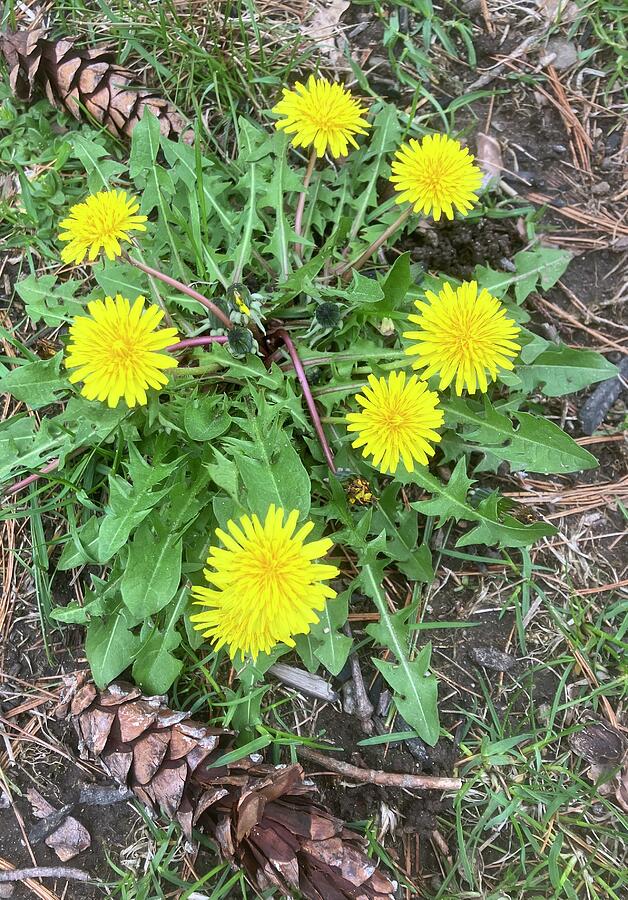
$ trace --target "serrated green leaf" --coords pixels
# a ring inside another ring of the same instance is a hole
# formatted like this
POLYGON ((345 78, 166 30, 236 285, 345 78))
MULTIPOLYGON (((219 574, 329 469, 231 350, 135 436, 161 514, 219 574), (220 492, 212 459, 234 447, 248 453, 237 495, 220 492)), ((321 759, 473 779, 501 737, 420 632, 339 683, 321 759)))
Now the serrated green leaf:
POLYGON ((160 145, 160 128, 159 121, 151 111, 148 105, 145 106, 140 120, 133 129, 131 140, 131 147, 129 167, 129 175, 132 180, 152 167, 156 160, 160 145))
POLYGON ((46 325, 55 327, 70 322, 73 317, 84 313, 84 303, 74 298, 74 294, 81 283, 77 280, 70 280, 57 284, 57 277, 49 274, 38 276, 32 274, 16 284, 16 289, 25 304, 26 313, 34 324, 43 321, 46 325))
POLYGON ((73 132, 68 137, 76 157, 81 161, 87 174, 87 181, 85 194, 94 193, 104 190, 109 190, 111 182, 125 170, 124 165, 110 158, 109 151, 100 144, 88 139, 78 132, 73 132))
POLYGON ((383 590, 384 564, 376 558, 386 545, 384 532, 359 553, 358 563, 359 573, 353 585, 360 586, 373 601, 380 615, 379 623, 367 626, 367 632, 394 654, 395 664, 375 659, 373 661, 393 690, 395 703, 404 720, 432 747, 438 739, 439 727, 436 680, 433 675, 426 676, 430 652, 429 646, 425 647, 413 661, 409 657, 409 629, 406 622, 411 610, 406 609, 392 616, 383 590))
POLYGON ((382 285, 383 295, 384 293, 383 302, 386 306, 387 310, 378 310, 378 312, 393 311, 401 306, 405 299, 407 293, 412 282, 412 275, 410 265, 410 251, 400 254, 395 261, 382 285))
POLYGON ((202 441, 210 441, 225 433, 230 428, 231 418, 227 411, 227 405, 222 397, 218 395, 206 395, 186 402, 184 410, 184 426, 188 434, 193 440, 202 441))
POLYGON ((376 188, 378 180, 389 167, 389 154, 399 146, 401 132, 397 111, 392 104, 386 104, 379 111, 374 118, 370 141, 357 154, 353 162, 356 168, 359 180, 367 182, 365 186, 361 188, 354 221, 350 233, 351 241, 357 236, 369 207, 376 206, 378 201, 376 188))
POLYGON ((223 444, 233 449, 233 459, 247 491, 246 507, 263 519, 271 503, 282 509, 287 513, 297 508, 303 518, 309 513, 311 498, 311 489, 309 476, 288 434, 283 427, 276 407, 270 407, 261 394, 253 394, 257 412, 246 420, 247 439, 227 438, 223 444))
POLYGON ((387 539, 385 553, 397 563, 397 568, 411 580, 430 583, 434 577, 430 550, 427 544, 418 545, 418 513, 414 510, 406 508, 397 500, 401 485, 393 482, 384 489, 373 511, 371 533, 378 534, 385 529, 387 539))
POLYGON ((498 412, 486 397, 483 411, 478 410, 461 398, 454 398, 441 404, 445 412, 445 422, 450 428, 458 425, 473 427, 464 437, 477 443, 501 459, 509 462, 514 471, 526 471, 545 474, 574 472, 598 466, 596 458, 584 448, 579 446, 576 442, 551 421, 522 412, 513 413, 520 425, 516 430, 507 416, 498 412))
POLYGON ((403 483, 416 483, 434 495, 431 500, 414 502, 411 506, 426 515, 439 516, 439 526, 452 517, 456 521, 465 520, 479 524, 459 539, 456 546, 467 546, 474 543, 483 543, 506 547, 519 547, 528 546, 544 536, 555 534, 556 528, 545 523, 523 524, 509 515, 500 520, 496 511, 484 503, 475 508, 467 500, 467 493, 473 481, 466 475, 466 464, 463 456, 457 464, 447 484, 443 483, 429 473, 426 467, 416 467, 414 473, 397 473, 397 479, 403 483))
POLYGON ((124 610, 104 619, 95 618, 90 621, 87 627, 85 646, 86 655, 90 665, 92 675, 97 686, 102 690, 130 665, 141 645, 140 637, 132 633, 129 629, 126 611, 124 610))
POLYGON ((148 641, 141 646, 133 663, 132 673, 134 681, 139 685, 143 692, 149 695, 157 695, 166 693, 170 688, 182 669, 183 663, 171 653, 180 645, 181 637, 175 630, 168 631, 164 634, 159 629, 155 629, 148 641))
POLYGON ((554 285, 566 270, 572 258, 571 254, 564 250, 539 246, 533 250, 521 251, 514 256, 514 261, 518 278, 515 284, 515 295, 518 303, 522 303, 535 288, 539 280, 543 290, 548 290, 554 285))
POLYGON ((126 568, 121 581, 121 593, 123 601, 132 613, 143 618, 153 615, 166 606, 176 594, 181 579, 182 545, 180 540, 171 540, 167 529, 161 529, 155 534, 149 522, 143 522, 138 528, 129 547, 129 556, 126 568))
POLYGON ((133 531, 146 517, 152 508, 169 493, 173 486, 154 491, 153 487, 168 477, 177 466, 177 462, 167 465, 156 465, 145 462, 132 444, 129 449, 130 453, 129 471, 133 484, 118 475, 109 477, 109 502, 100 528, 97 548, 99 562, 106 562, 124 545, 133 531))
POLYGON ((433 746, 437 743, 440 732, 438 713, 438 682, 433 674, 425 674, 425 658, 429 662, 432 647, 428 643, 420 652, 416 659, 408 662, 407 666, 394 664, 374 657, 373 662, 394 692, 394 701, 400 715, 428 745, 433 746))
POLYGON ((347 287, 346 296, 347 300, 356 307, 360 307, 364 304, 368 304, 377 303, 384 298, 384 293, 382 288, 377 280, 363 275, 359 272, 354 270, 351 284, 347 287))
POLYGON ((618 368, 594 351, 572 349, 568 347, 561 347, 557 349, 548 350, 540 354, 533 363, 516 367, 516 374, 520 377, 523 391, 529 393, 539 386, 546 396, 555 397, 573 393, 590 385, 617 376, 618 368))
POLYGON ((345 591, 335 598, 327 601, 324 608, 319 614, 319 622, 311 626, 312 637, 319 642, 313 654, 333 676, 337 676, 344 666, 351 650, 353 642, 351 638, 339 631, 347 620, 348 614, 348 602, 350 592, 345 591))
POLYGON ((70 390, 70 385, 65 370, 60 371, 62 353, 58 353, 49 360, 37 360, 16 367, 0 378, 0 393, 8 393, 17 399, 23 401, 32 409, 37 409, 57 401, 60 395, 70 390))
POLYGON ((93 275, 101 290, 96 292, 101 299, 103 295, 114 297, 119 294, 133 301, 140 295, 144 295, 147 290, 148 284, 146 276, 138 270, 127 264, 123 264, 107 260, 103 260, 101 264, 93 265, 92 270, 93 275))

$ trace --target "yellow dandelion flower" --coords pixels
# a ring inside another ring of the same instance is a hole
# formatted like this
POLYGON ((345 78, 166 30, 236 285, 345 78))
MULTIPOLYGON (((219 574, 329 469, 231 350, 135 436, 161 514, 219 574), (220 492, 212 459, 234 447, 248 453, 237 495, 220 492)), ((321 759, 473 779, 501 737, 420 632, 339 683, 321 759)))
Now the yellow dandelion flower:
POLYGON ((522 347, 516 342, 520 329, 513 320, 506 317, 506 308, 484 288, 478 295, 477 281, 464 283, 455 290, 446 282, 438 295, 430 291, 425 294, 427 302, 414 301, 421 315, 409 315, 410 322, 419 326, 419 330, 404 332, 404 337, 419 342, 406 349, 405 353, 418 357, 412 364, 415 369, 425 369, 421 376, 425 380, 438 373, 440 377, 439 389, 443 390, 455 380, 455 393, 460 396, 464 386, 473 395, 478 385, 482 393, 487 391, 489 381, 497 378, 499 368, 509 370, 514 368, 513 361, 522 347))
POLYGON ((295 532, 300 512, 292 509, 284 523, 284 510, 270 504, 263 525, 257 515, 241 517, 239 525, 232 521, 227 522, 228 533, 220 529, 214 532, 225 547, 210 547, 204 576, 213 587, 196 586, 191 589, 197 604, 208 608, 190 617, 194 627, 211 640, 217 650, 226 644, 232 660, 238 651, 242 657, 250 652, 255 660, 260 652, 268 653, 278 642, 294 647, 293 635, 307 634, 312 623, 320 621, 315 610, 323 610, 326 600, 336 596, 336 591, 322 583, 339 575, 336 566, 314 562, 330 550, 333 542, 327 538, 305 543, 305 539, 314 527, 309 521, 295 532))
POLYGON ((442 213, 451 221, 454 217, 454 207, 465 216, 478 200, 476 193, 482 182, 482 171, 473 163, 474 157, 456 141, 445 135, 426 135, 420 143, 412 138, 397 151, 391 164, 392 174, 390 180, 400 195, 395 201, 399 204, 407 201, 413 204, 414 212, 422 212, 427 215, 431 213, 435 221, 439 221, 442 213))
POLYGON ((282 129, 288 134, 294 134, 292 141, 294 147, 307 147, 313 144, 318 156, 322 157, 329 148, 333 157, 347 156, 349 144, 357 148, 354 134, 365 134, 370 125, 363 116, 369 111, 354 98, 349 90, 324 78, 310 77, 306 86, 297 82, 293 90, 283 89, 283 97, 272 111, 286 118, 275 123, 276 129, 282 129))
POLYGON ((75 205, 70 209, 69 216, 60 223, 61 229, 66 229, 59 234, 59 240, 69 243, 61 250, 61 258, 66 263, 80 264, 87 254, 89 261, 94 261, 102 248, 111 261, 122 253, 120 240, 130 241, 128 233, 133 230, 145 231, 146 216, 136 214, 140 204, 136 198, 127 196, 126 191, 110 190, 91 195, 83 202, 75 205))
POLYGON ((359 434, 352 444, 354 448, 362 447, 362 456, 373 456, 372 463, 384 473, 394 474, 401 458, 407 471, 413 472, 415 460, 425 466, 428 462, 428 457, 434 454, 433 443, 439 443, 441 438, 436 429, 443 425, 444 413, 438 407, 439 397, 414 375, 406 382, 406 372, 393 372, 386 378, 369 375, 369 384, 354 398, 364 408, 358 413, 347 414, 348 431, 359 434))
POLYGON ((169 381, 162 370, 177 366, 177 360, 159 351, 176 342, 177 332, 175 328, 156 329, 164 314, 157 306, 152 305, 144 309, 145 298, 139 295, 132 306, 128 299, 118 295, 115 299, 108 297, 88 303, 89 316, 76 316, 70 328, 70 340, 65 361, 66 369, 77 369, 68 376, 71 383, 84 382, 80 393, 89 400, 107 401, 109 407, 116 407, 122 396, 130 408, 147 403, 146 388, 159 389, 169 381))

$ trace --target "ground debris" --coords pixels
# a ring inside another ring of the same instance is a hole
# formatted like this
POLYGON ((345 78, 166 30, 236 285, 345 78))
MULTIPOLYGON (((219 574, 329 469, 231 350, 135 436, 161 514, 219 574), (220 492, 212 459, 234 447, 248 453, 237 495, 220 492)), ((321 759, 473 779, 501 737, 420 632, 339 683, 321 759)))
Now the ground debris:
POLYGON ((33 815, 43 821, 31 831, 29 838, 32 844, 43 840, 54 851, 62 862, 66 862, 91 846, 91 837, 86 828, 75 818, 67 814, 73 805, 64 806, 60 811, 54 808, 36 789, 30 788, 27 792, 27 798, 31 804, 33 815))
POLYGON ((628 811, 628 740, 617 728, 605 723, 591 723, 569 737, 569 743, 572 751, 588 763, 587 777, 594 783, 599 794, 605 797, 614 796, 618 804, 624 811, 628 811))
POLYGON ((500 672, 508 672, 516 665, 517 659, 511 655, 490 647, 480 646, 467 648, 467 652, 473 662, 486 668, 500 672))
POLYGON ((625 390, 628 383, 628 357, 624 357, 619 367, 619 372, 617 376, 602 382, 592 393, 583 405, 579 413, 579 418, 583 432, 588 435, 592 435, 603 422, 609 410, 625 390))

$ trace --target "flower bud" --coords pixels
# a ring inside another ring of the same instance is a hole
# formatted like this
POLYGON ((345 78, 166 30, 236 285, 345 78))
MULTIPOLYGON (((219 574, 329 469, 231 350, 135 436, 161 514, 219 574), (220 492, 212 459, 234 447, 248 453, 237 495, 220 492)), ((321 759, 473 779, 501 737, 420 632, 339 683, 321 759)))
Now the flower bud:
POLYGON ((228 341, 227 346, 232 355, 236 358, 243 358, 249 353, 253 352, 255 347, 255 341, 249 329, 242 327, 236 326, 228 331, 228 341))
POLYGON ((334 329, 340 321, 341 315, 340 307, 335 303, 327 301, 317 306, 315 313, 315 317, 318 324, 325 329, 334 329))

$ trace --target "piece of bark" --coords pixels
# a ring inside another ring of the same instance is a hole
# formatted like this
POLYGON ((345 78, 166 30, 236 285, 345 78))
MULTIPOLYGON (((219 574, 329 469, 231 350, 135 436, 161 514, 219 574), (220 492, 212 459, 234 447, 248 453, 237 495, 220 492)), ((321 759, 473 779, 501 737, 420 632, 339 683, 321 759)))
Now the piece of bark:
POLYGON ((591 436, 601 425, 610 409, 626 389, 628 382, 628 357, 624 357, 619 365, 619 374, 613 378, 601 382, 584 403, 579 412, 579 418, 583 433, 591 436))
POLYGON ((495 671, 502 672, 507 672, 514 668, 517 662, 516 658, 509 654, 504 653, 491 647, 478 646, 467 648, 467 652, 470 657, 476 664, 495 671))

